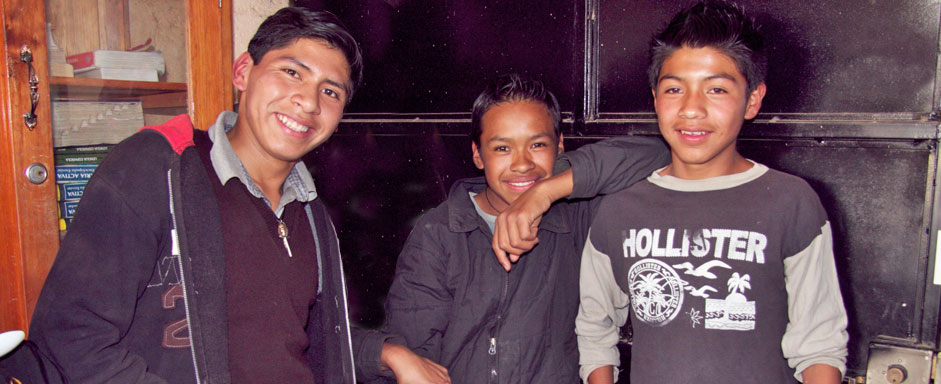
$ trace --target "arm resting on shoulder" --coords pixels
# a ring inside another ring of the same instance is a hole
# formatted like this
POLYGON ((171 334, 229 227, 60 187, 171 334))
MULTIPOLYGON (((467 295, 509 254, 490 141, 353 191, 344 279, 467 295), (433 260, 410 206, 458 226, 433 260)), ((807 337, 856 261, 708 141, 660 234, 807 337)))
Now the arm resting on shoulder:
POLYGON ((574 151, 563 153, 557 158, 554 176, 544 180, 523 194, 498 216, 494 229, 493 248, 499 262, 508 272, 511 268, 511 262, 517 261, 520 255, 533 248, 538 241, 536 236, 540 218, 550 207, 553 202, 563 198, 589 198, 618 191, 646 178, 655 170, 670 163, 670 152, 659 138, 619 136, 596 143, 585 145, 574 151))

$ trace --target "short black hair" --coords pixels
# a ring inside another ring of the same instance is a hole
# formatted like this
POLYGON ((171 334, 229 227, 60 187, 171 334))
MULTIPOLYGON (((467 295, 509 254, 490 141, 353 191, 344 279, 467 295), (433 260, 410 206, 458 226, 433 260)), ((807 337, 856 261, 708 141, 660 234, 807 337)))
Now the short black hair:
POLYGON ((351 99, 356 89, 362 81, 363 61, 362 53, 358 44, 346 28, 333 13, 322 11, 314 11, 299 7, 285 7, 265 19, 252 38, 248 46, 248 52, 255 64, 260 63, 266 53, 273 49, 284 48, 302 38, 323 40, 333 48, 343 53, 350 67, 350 89, 347 89, 347 103, 351 99))
POLYGON ((481 120, 483 116, 490 108, 508 101, 532 101, 544 104, 552 120, 556 137, 560 136, 560 126, 561 116, 558 101, 552 92, 547 89, 541 81, 525 78, 515 73, 501 76, 487 87, 475 100, 472 111, 472 127, 471 134, 473 142, 479 146, 482 132, 481 120))
POLYGON ((656 89, 662 65, 675 51, 683 47, 696 48, 710 47, 723 53, 735 62, 737 69, 746 77, 748 94, 765 80, 768 62, 763 39, 756 22, 745 15, 742 9, 734 4, 717 1, 709 1, 698 3, 677 13, 663 31, 655 36, 650 45, 650 62, 648 68, 648 76, 651 88, 656 89))

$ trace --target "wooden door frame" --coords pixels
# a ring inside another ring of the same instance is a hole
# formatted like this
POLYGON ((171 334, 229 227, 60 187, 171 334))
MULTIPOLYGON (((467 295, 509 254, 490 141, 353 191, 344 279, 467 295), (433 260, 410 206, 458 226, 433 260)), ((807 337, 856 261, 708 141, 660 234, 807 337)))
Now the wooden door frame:
POLYGON ((0 213, 0 321, 0 331, 15 329, 27 330, 29 320, 43 283, 57 251, 59 240, 52 145, 48 66, 45 30, 45 7, 36 7, 35 0, 0 0, 5 65, 0 68, 0 213), (31 110, 28 65, 19 59, 22 46, 28 46, 32 53, 32 64, 39 81, 39 101, 36 109, 37 125, 31 130, 25 126, 23 114, 31 110), (47 170, 47 179, 41 184, 33 184, 26 177, 26 168, 35 163, 42 164, 47 170))

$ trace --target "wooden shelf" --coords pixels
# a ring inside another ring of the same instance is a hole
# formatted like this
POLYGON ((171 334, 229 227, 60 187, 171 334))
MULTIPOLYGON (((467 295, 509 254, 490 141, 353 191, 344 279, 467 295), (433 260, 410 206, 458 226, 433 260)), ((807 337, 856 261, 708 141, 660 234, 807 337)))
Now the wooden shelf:
POLYGON ((187 88, 185 83, 134 81, 96 79, 88 78, 52 77, 50 87, 53 100, 73 100, 92 101, 123 100, 141 100, 144 108, 186 107, 187 88))

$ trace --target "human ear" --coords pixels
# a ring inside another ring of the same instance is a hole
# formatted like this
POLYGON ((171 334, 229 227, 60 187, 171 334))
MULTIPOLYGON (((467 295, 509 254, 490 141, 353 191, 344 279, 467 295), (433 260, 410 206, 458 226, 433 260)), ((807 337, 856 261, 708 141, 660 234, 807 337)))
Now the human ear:
POLYGON ((247 51, 238 56, 233 63, 233 68, 232 72, 233 76, 232 80, 234 87, 243 93, 247 87, 247 79, 253 65, 253 60, 247 51))
POLYGON ((473 157, 472 155, 473 161, 474 163, 477 168, 483 170, 484 168, 484 164, 476 143, 472 142, 472 149, 473 157))
POLYGON ((563 145, 564 139, 563 134, 560 133, 558 140, 558 149, 557 154, 560 154, 564 152, 564 143, 563 145))
POLYGON ((765 83, 761 83, 752 91, 748 98, 746 108, 744 119, 748 120, 752 119, 756 116, 760 109, 763 98, 765 96, 767 88, 765 83))

